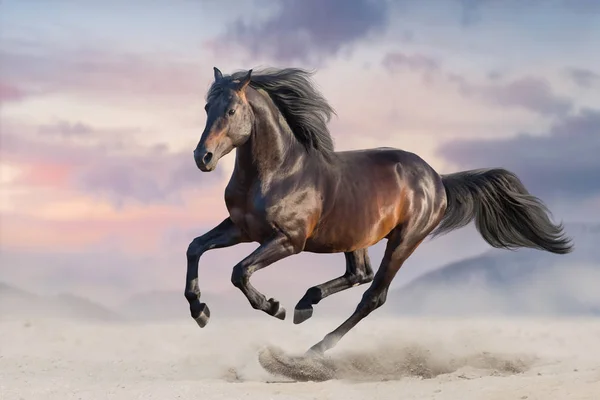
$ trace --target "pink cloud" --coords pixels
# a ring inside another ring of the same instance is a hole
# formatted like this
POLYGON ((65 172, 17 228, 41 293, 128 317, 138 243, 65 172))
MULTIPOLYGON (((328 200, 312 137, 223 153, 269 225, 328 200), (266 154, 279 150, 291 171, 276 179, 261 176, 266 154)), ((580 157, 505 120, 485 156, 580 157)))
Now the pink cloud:
POLYGON ((4 103, 20 101, 26 96, 25 92, 16 86, 11 84, 0 81, 0 103, 4 103))
MULTIPOLYGON (((186 208, 180 208, 163 206, 150 208, 130 207, 124 210, 95 217, 83 216, 68 216, 68 220, 21 213, 1 213, 2 226, 0 230, 0 242, 3 249, 38 250, 68 252, 72 249, 87 249, 108 246, 132 254, 144 254, 164 247, 166 231, 190 231, 207 225, 206 221, 202 221, 202 215, 195 215, 186 208)), ((180 250, 184 252, 186 243, 183 242, 180 250)), ((186 241, 191 241, 192 237, 186 241)))
MULTIPOLYGON (((112 135, 110 131, 99 129, 80 123, 62 123, 52 127, 46 126, 41 130, 35 127, 13 124, 8 121, 4 127, 0 155, 3 161, 11 163, 22 171, 12 184, 34 188, 39 187, 52 187, 58 190, 68 189, 89 195, 98 199, 111 201, 114 205, 121 206, 129 202, 144 204, 181 204, 183 200, 183 193, 187 191, 204 190, 221 181, 223 177, 218 170, 210 174, 202 174, 194 165, 191 151, 172 151, 164 144, 142 146, 133 140, 126 141, 121 135, 112 135), (70 133, 74 126, 84 126, 86 131, 85 140, 71 140, 70 133)), ((116 131, 127 132, 126 127, 116 131)))
POLYGON ((40 126, 38 130, 39 133, 49 135, 56 135, 70 137, 77 137, 86 136, 94 133, 94 129, 89 125, 85 124, 81 122, 71 122, 62 120, 58 122, 58 123, 40 126))
POLYGON ((38 250, 68 252, 75 248, 80 249, 111 247, 127 253, 144 254, 163 247, 174 235, 178 237, 176 246, 183 252, 195 233, 183 235, 180 232, 202 232, 204 227, 213 226, 227 215, 222 198, 223 177, 218 171, 208 174, 201 173, 194 164, 191 151, 173 151, 165 144, 143 146, 134 140, 138 130, 129 128, 100 129, 86 123, 64 121, 54 124, 39 126, 23 124, 7 118, 3 123, 0 159, 16 171, 11 181, 5 184, 6 204, 0 216, 0 246, 4 249, 38 250))
POLYGON ((22 166, 22 170, 17 179, 17 182, 28 186, 45 187, 51 187, 57 189, 69 187, 69 178, 72 173, 72 166, 58 163, 34 163, 28 165, 22 166))
MULTIPOLYGON (((107 49, 89 48, 69 49, 53 48, 47 51, 32 53, 24 53, 17 46, 8 47, 3 53, 3 76, 36 94, 66 93, 81 96, 108 97, 117 101, 131 100, 144 101, 162 99, 192 98, 202 96, 207 88, 208 79, 212 76, 212 66, 203 66, 201 62, 184 59, 173 54, 153 53, 134 53, 107 49)), ((6 84, 0 86, 1 99, 13 99, 22 97, 22 91, 6 84)))

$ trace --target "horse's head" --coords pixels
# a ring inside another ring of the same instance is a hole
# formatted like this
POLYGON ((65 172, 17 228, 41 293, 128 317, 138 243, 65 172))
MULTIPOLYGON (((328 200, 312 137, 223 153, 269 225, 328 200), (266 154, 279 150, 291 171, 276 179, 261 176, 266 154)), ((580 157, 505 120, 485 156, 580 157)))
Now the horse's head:
POLYGON ((200 140, 194 152, 194 159, 199 169, 205 172, 214 170, 219 160, 235 148, 244 144, 252 133, 253 115, 245 94, 245 90, 251 79, 252 69, 241 79, 224 78, 218 68, 214 67, 214 77, 215 81, 211 89, 205 109, 207 114, 206 125, 200 140))

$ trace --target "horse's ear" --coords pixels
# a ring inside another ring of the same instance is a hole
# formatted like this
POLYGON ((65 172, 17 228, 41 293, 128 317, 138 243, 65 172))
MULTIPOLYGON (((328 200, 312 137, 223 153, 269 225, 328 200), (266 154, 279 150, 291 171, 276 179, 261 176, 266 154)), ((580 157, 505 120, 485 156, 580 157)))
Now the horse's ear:
POLYGON ((221 72, 217 67, 213 67, 214 72, 214 76, 215 82, 218 81, 223 78, 223 74, 221 72))
POLYGON ((250 69, 245 76, 241 79, 238 87, 238 91, 243 91, 248 85, 251 81, 251 79, 252 69, 250 69))

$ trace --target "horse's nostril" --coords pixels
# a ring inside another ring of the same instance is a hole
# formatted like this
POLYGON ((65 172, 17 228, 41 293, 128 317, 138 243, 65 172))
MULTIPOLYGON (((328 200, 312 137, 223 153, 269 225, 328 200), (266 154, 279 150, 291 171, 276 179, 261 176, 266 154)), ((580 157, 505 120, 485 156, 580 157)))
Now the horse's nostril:
POLYGON ((214 153, 208 152, 203 156, 202 160, 205 165, 207 165, 212 160, 213 154, 214 153))

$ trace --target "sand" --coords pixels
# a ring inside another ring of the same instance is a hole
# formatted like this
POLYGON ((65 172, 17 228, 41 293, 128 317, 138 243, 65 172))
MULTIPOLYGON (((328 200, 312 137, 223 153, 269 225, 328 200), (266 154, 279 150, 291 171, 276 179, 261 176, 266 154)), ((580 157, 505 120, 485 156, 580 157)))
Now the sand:
POLYGON ((291 354, 300 354, 340 321, 310 320, 299 326, 260 315, 250 320, 220 320, 214 317, 203 331, 191 320, 156 323, 106 323, 37 319, 0 321, 0 400, 37 399, 203 399, 454 399, 467 400, 550 399, 571 400, 600 399, 600 320, 566 319, 562 320, 500 319, 442 319, 373 317, 364 321, 329 354, 329 361, 336 369, 335 378, 324 382, 295 382, 268 374, 258 363, 258 353, 267 346, 276 346, 291 354))

